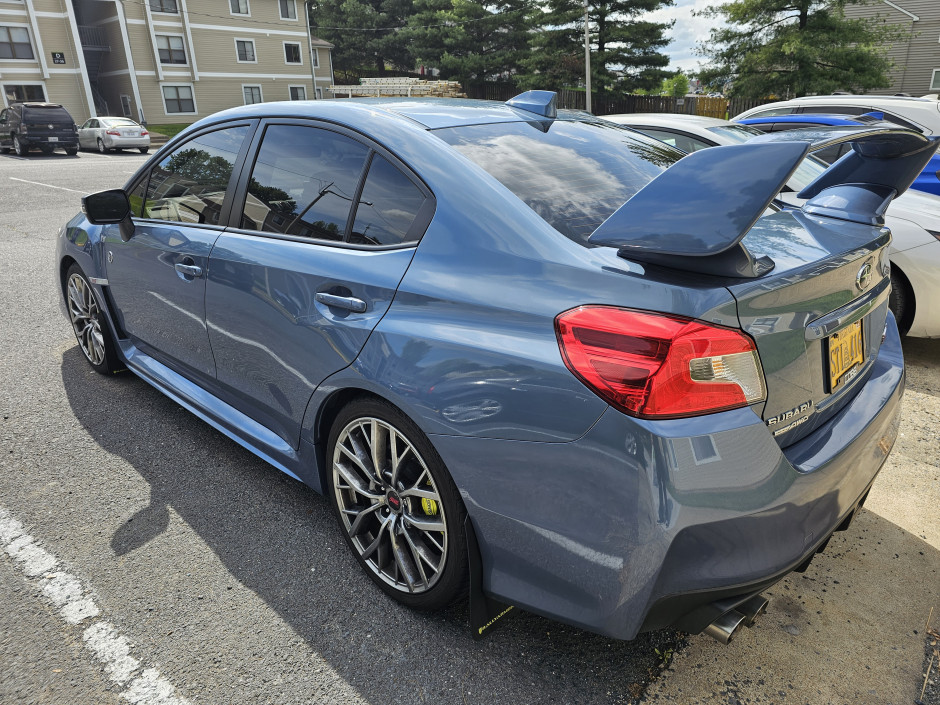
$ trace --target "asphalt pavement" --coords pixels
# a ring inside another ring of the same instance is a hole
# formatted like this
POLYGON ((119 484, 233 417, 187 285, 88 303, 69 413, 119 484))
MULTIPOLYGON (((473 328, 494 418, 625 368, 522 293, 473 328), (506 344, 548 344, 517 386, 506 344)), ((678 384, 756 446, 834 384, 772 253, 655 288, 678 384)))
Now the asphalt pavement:
POLYGON ((0 155, 0 416, 0 703, 131 703, 174 705, 181 703, 627 703, 635 700, 664 663, 671 663, 644 698, 650 702, 781 703, 910 703, 922 690, 925 622, 931 605, 940 625, 940 442, 940 341, 908 341, 904 347, 912 363, 901 438, 858 521, 815 560, 809 571, 773 587, 769 614, 727 648, 701 636, 680 645, 673 631, 642 635, 632 642, 617 642, 521 612, 483 642, 471 641, 465 605, 427 616, 393 604, 358 570, 322 497, 267 465, 127 372, 107 379, 90 371, 59 308, 52 247, 58 228, 79 210, 81 194, 121 186, 147 157, 82 153, 79 157, 0 155))

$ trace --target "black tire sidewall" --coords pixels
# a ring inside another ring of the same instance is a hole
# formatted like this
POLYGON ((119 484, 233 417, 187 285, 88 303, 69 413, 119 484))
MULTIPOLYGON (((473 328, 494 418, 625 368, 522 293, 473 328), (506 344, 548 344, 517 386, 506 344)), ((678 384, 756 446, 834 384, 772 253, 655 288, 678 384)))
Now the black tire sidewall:
POLYGON ((903 336, 907 334, 913 321, 913 296, 905 276, 897 268, 892 268, 891 279, 892 290, 889 299, 889 307, 895 316, 899 332, 903 336))
POLYGON ((108 152, 108 150, 105 146, 102 139, 98 137, 97 142, 97 148, 99 153, 104 154, 108 152))
POLYGON ((383 592, 408 607, 423 610, 436 610, 447 606, 466 594, 469 580, 466 536, 464 526, 466 511, 457 489, 441 458, 425 435, 414 422, 393 405, 378 398, 366 397, 354 400, 341 410, 332 425, 326 450, 325 465, 325 490, 342 535, 361 568, 383 592), (344 526, 333 483, 332 458, 339 435, 356 418, 378 418, 393 426, 408 439, 421 456, 433 478, 443 505, 448 538, 447 556, 445 562, 444 573, 429 591, 416 594, 405 593, 395 589, 377 577, 360 556, 344 526))

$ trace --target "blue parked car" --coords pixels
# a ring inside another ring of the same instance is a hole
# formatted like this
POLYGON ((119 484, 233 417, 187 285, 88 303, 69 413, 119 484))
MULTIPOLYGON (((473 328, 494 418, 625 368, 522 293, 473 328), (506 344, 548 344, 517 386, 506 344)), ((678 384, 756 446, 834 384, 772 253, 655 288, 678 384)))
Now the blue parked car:
POLYGON ((409 606, 433 610, 469 594, 476 635, 511 604, 619 639, 670 625, 726 640, 763 610, 761 591, 808 562, 861 506, 897 436, 904 372, 898 332, 888 308, 890 235, 880 224, 878 209, 911 182, 938 145, 916 132, 896 132, 847 171, 817 179, 802 211, 776 211, 770 204, 807 152, 804 143, 718 147, 687 156, 651 138, 578 112, 556 111, 554 93, 532 92, 510 101, 374 100, 265 103, 231 109, 197 122, 156 153, 122 189, 90 195, 57 238, 56 265, 65 309, 87 362, 102 374, 125 367, 272 465, 328 496, 345 539, 365 573, 387 594, 409 606))
MULTIPOLYGON (((856 116, 837 114, 818 114, 804 113, 737 119, 737 123, 752 126, 764 132, 776 132, 797 129, 847 125, 852 126, 869 126, 881 124, 892 127, 898 127, 895 122, 885 121, 884 113, 870 112, 856 116)), ((929 162, 910 188, 940 196, 940 155, 935 155, 929 162)), ((815 152, 815 156, 831 164, 850 150, 850 146, 843 144, 832 149, 815 152)))

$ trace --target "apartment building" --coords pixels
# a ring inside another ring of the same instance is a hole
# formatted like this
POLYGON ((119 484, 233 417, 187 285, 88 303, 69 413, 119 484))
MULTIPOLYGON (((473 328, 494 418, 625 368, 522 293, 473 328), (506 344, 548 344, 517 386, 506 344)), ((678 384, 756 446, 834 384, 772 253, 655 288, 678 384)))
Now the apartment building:
POLYGON ((902 38, 887 47, 889 56, 895 65, 890 74, 891 85, 886 89, 870 92, 885 94, 906 93, 915 97, 940 92, 940 0, 874 0, 866 4, 845 6, 846 17, 871 19, 894 26, 901 30, 902 38))
POLYGON ((308 35, 303 0, 0 0, 0 82, 4 107, 15 101, 42 100, 64 104, 79 124, 94 115, 124 115, 149 124, 190 122, 228 107, 262 101, 295 100, 331 97, 327 89, 333 82, 330 44, 308 35))

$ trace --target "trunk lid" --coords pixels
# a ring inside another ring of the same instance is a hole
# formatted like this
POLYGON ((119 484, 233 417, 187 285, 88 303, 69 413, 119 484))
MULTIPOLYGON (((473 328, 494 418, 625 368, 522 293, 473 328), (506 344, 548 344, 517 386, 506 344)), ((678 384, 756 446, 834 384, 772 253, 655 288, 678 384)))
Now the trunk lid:
POLYGON ((767 398, 760 413, 782 446, 801 439, 837 412, 862 384, 880 348, 887 315, 890 280, 887 252, 891 233, 885 228, 808 215, 798 211, 784 211, 761 218, 744 239, 745 246, 756 256, 766 255, 774 260, 774 270, 758 278, 742 280, 727 286, 737 303, 740 324, 756 341, 767 385, 767 398))

